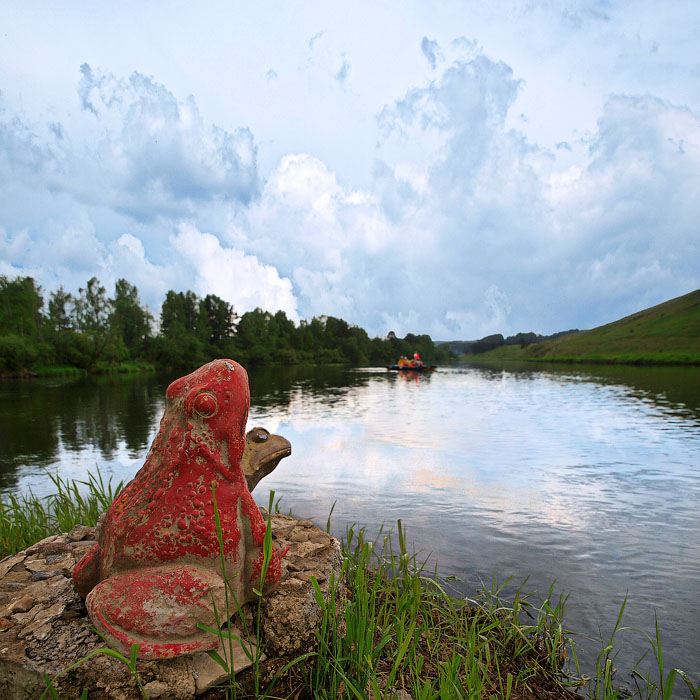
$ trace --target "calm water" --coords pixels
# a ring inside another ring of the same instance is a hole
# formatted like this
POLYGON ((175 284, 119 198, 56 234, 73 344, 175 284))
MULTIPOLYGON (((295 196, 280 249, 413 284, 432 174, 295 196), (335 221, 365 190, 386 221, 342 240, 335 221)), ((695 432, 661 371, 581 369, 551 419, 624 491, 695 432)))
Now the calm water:
MULTIPOLYGON (((349 522, 365 525, 371 533, 402 519, 416 548, 432 554, 442 574, 459 576, 463 593, 472 593, 480 581, 530 578, 525 588, 545 592, 556 579, 556 590, 570 593, 566 621, 571 628, 594 637, 609 633, 625 594, 630 591, 625 623, 653 634, 654 610, 659 612, 667 666, 680 666, 700 680, 700 370, 696 368, 599 368, 588 370, 522 370, 447 369, 426 377, 395 376, 381 370, 292 369, 250 373, 252 400, 249 428, 257 423, 292 440, 293 454, 255 490, 259 503, 266 503, 269 488, 282 497, 280 507, 324 524, 334 502, 333 529, 340 536, 349 522)), ((52 380, 0 382, 0 490, 49 492, 46 468, 71 478, 82 478, 95 467, 118 480, 131 478, 141 465, 163 411, 165 386, 172 377, 137 376, 73 381, 52 380)), ((629 646, 617 660, 621 673, 648 647, 640 633, 629 632, 619 638, 629 646)), ((588 658, 600 648, 583 638, 576 644, 588 658)))

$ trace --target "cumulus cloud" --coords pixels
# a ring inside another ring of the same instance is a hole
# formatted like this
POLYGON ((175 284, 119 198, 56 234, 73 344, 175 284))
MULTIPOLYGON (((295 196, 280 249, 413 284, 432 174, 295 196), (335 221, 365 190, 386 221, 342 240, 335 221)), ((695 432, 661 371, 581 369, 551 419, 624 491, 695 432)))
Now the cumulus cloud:
POLYGON ((497 127, 503 124, 508 110, 512 104, 520 86, 520 81, 514 77, 512 68, 503 62, 495 62, 482 53, 472 59, 454 61, 442 74, 439 79, 431 81, 427 86, 409 89, 404 96, 383 109, 379 117, 380 126, 388 130, 417 125, 423 130, 434 129, 455 133, 478 128, 479 132, 476 137, 485 134, 486 127, 497 127))
POLYGON ((299 320, 291 283, 288 279, 281 278, 275 267, 263 264, 254 256, 246 255, 239 250, 222 246, 218 238, 212 234, 199 232, 193 225, 182 224, 172 240, 173 249, 178 252, 190 267, 188 277, 195 280, 195 291, 204 296, 212 292, 232 303, 237 311, 258 307, 271 312, 282 310, 294 321, 299 320))
POLYGON ((344 89, 352 67, 345 51, 341 50, 336 41, 326 37, 326 31, 322 30, 313 35, 308 41, 305 53, 305 60, 300 69, 307 71, 310 77, 320 86, 326 85, 330 79, 344 89))
POLYGON ((344 85, 350 71, 351 66, 345 54, 341 54, 342 63, 339 69, 334 76, 336 81, 342 86, 344 85))
POLYGON ((491 285, 484 293, 480 304, 469 310, 459 309, 449 309, 445 312, 444 325, 446 329, 455 330, 462 330, 466 328, 474 328, 479 330, 478 335, 482 337, 488 335, 503 333, 509 326, 508 317, 512 309, 508 296, 495 285, 491 285))
MULTIPOLYGON (((479 335, 494 332, 495 318, 502 324, 501 332, 510 330, 509 304, 502 304, 499 313, 494 312, 493 289, 505 287, 507 277, 514 281, 517 272, 512 269, 514 255, 521 266, 532 271, 532 243, 528 241, 528 226, 523 219, 523 210, 536 216, 539 182, 533 168, 542 154, 519 134, 505 128, 506 116, 520 89, 520 83, 509 66, 478 53, 472 57, 457 58, 439 76, 423 87, 412 88, 402 97, 384 108, 379 116, 380 127, 390 136, 408 135, 409 140, 420 139, 423 133, 436 133, 440 136, 424 173, 420 205, 399 223, 411 228, 416 245, 432 252, 422 260, 421 276, 440 281, 441 298, 418 283, 421 294, 412 296, 412 305, 430 320, 431 331, 442 336, 479 335), (461 311, 447 300, 459 300, 465 311, 461 311)), ((402 183, 397 171, 407 169, 406 163, 398 163, 393 174, 384 173, 381 179, 383 192, 392 192, 391 182, 402 183)), ((473 50, 471 43, 465 42, 469 51, 473 50)), ((400 214, 401 206, 392 209, 400 214)))
POLYGON ((641 307, 658 301, 658 289, 665 289, 668 298, 697 287, 700 252, 697 230, 700 205, 693 193, 700 187, 700 116, 687 109, 650 96, 610 96, 599 120, 597 133, 590 144, 590 158, 585 168, 572 170, 551 181, 548 198, 554 212, 559 254, 570 263, 570 280, 562 280, 562 286, 572 298, 578 293, 591 304, 598 305, 603 298, 621 304, 637 298, 641 307))
POLYGON ((98 238, 93 224, 84 212, 79 212, 68 221, 50 220, 45 222, 41 235, 36 235, 28 227, 11 232, 0 231, 0 257, 12 261, 13 270, 4 274, 32 276, 49 291, 62 284, 75 291, 94 275, 113 283, 113 268, 108 247, 98 238))
POLYGON ((156 213, 188 213, 195 206, 216 200, 245 204, 258 194, 257 149, 251 132, 243 127, 231 132, 215 125, 206 125, 192 96, 180 101, 162 85, 136 71, 126 81, 97 72, 84 63, 79 90, 83 106, 95 115, 107 111, 109 115, 100 119, 100 126, 114 119, 115 125, 103 133, 94 151, 80 163, 92 177, 97 176, 105 188, 101 193, 91 192, 92 197, 104 196, 115 207, 137 218, 151 218, 156 213))
POLYGON ((168 239, 167 262, 158 265, 148 258, 142 239, 128 232, 109 242, 100 241, 91 220, 82 215, 75 223, 48 223, 44 235, 34 238, 26 228, 10 235, 0 227, 0 258, 14 261, 15 265, 0 265, 0 275, 33 275, 50 291, 61 285, 74 292, 92 276, 97 276, 110 293, 119 278, 126 278, 138 287, 141 299, 156 311, 168 289, 180 290, 191 289, 202 296, 212 293, 224 298, 240 313, 259 307, 273 312, 282 309, 295 321, 299 320, 291 281, 281 277, 273 266, 261 263, 256 257, 222 244, 215 235, 200 232, 193 224, 180 223, 168 239))
POLYGON ((435 40, 431 40, 426 36, 424 36, 421 42, 421 50, 433 70, 436 68, 438 60, 443 58, 438 42, 435 40))
POLYGON ((0 274, 11 278, 17 276, 22 275, 35 276, 37 272, 25 263, 23 252, 27 245, 29 238, 27 230, 16 231, 14 235, 10 235, 4 227, 0 225, 0 274), (29 270, 29 272, 24 272, 24 270, 29 270))
POLYGON ((189 216, 196 210, 221 204, 233 207, 243 207, 258 195, 260 184, 257 167, 257 148, 251 132, 244 127, 229 131, 218 126, 205 124, 193 96, 180 100, 154 79, 135 72, 126 80, 95 70, 83 63, 78 91, 83 109, 94 118, 94 123, 81 124, 72 132, 56 122, 32 123, 19 117, 0 114, 0 180, 24 183, 37 182, 55 192, 64 193, 89 206, 107 207, 141 221, 151 221, 159 216, 189 216))
POLYGON ((346 189, 339 184, 335 175, 322 161, 307 154, 286 155, 270 177, 260 199, 249 211, 250 246, 258 255, 274 261, 281 273, 293 278, 302 316, 325 313, 355 319, 369 312, 371 294, 379 292, 370 285, 381 258, 389 253, 397 232, 383 212, 378 199, 365 191, 346 189))
POLYGON ((273 311, 282 308, 293 318, 298 318, 290 281, 280 278, 275 269, 236 249, 224 247, 214 235, 200 233, 193 224, 180 223, 184 218, 215 219, 229 225, 258 192, 256 146, 248 129, 227 130, 205 123, 192 96, 181 101, 163 86, 136 72, 125 80, 82 65, 78 92, 82 109, 95 120, 92 134, 98 137, 85 143, 54 125, 33 124, 18 117, 0 115, 0 178, 3 182, 4 224, 0 238, 0 254, 14 264, 2 267, 5 274, 36 274, 49 290, 61 284, 74 291, 94 274, 110 289, 120 276, 138 285, 143 300, 157 307, 168 288, 193 288, 201 294, 218 293, 242 312, 260 306, 273 311), (42 212, 34 221, 26 213, 37 210, 42 212))
MULTIPOLYGON (((282 309, 294 319, 332 313, 377 333, 429 332, 436 338, 473 338, 497 332, 540 331, 595 325, 698 287, 700 199, 700 116, 691 110, 649 95, 613 94, 603 103, 595 130, 580 139, 573 135, 548 150, 511 125, 510 115, 526 85, 512 67, 483 53, 472 40, 458 39, 442 48, 427 37, 418 48, 435 67, 423 84, 407 85, 379 111, 376 127, 383 134, 367 185, 357 188, 314 152, 284 155, 263 181, 258 175, 256 144, 251 131, 207 124, 193 97, 179 98, 153 79, 136 72, 124 79, 83 65, 78 90, 82 122, 32 121, 20 113, 0 112, 0 274, 34 274, 49 290, 61 284, 74 291, 94 274, 110 289, 118 277, 125 277, 138 286, 143 300, 157 307, 168 289, 192 289, 200 294, 214 293, 231 302, 239 313, 253 308, 282 309)), ((309 42, 309 51, 328 49, 322 77, 332 87, 335 50, 320 44, 321 33, 309 42)))
POLYGON ((311 37, 308 41, 308 48, 313 51, 315 44, 326 34, 325 30, 320 30, 311 37))
MULTIPOLYGON (((205 123, 192 96, 180 100, 153 79, 135 72, 126 80, 82 64, 78 93, 80 104, 89 121, 68 128, 55 122, 33 122, 16 114, 0 113, 0 201, 3 229, 0 250, 14 265, 4 267, 4 274, 36 274, 50 290, 60 284, 74 290, 95 274, 109 287, 122 275, 137 285, 144 300, 157 307, 168 288, 185 286, 193 276, 193 258, 206 267, 207 261, 201 256, 190 256, 186 261, 173 254, 172 245, 183 244, 183 237, 169 237, 182 220, 217 221, 221 236, 259 192, 260 183, 257 171, 257 148, 249 129, 228 130, 205 123)), ((293 316, 295 304, 289 293, 292 284, 273 277, 270 267, 260 266, 260 281, 256 287, 248 279, 257 269, 241 251, 238 262, 229 248, 218 251, 234 268, 249 271, 241 277, 250 292, 233 293, 224 285, 227 300, 237 303, 240 311, 277 302, 293 316)), ((209 279, 203 272, 196 279, 209 279)))
MULTIPOLYGON (((696 114, 653 97, 613 96, 606 103, 595 134, 589 136, 589 156, 578 166, 563 165, 558 159, 570 155, 565 147, 551 154, 506 125, 506 118, 522 85, 509 66, 478 53, 474 58, 456 60, 426 86, 413 88, 382 111, 378 123, 392 139, 408 134, 411 140, 436 131, 441 137, 425 170, 428 184, 421 194, 419 207, 410 212, 410 220, 430 242, 423 273, 439 280, 445 299, 460 299, 462 310, 444 303, 415 305, 425 317, 433 307, 433 331, 440 335, 562 329, 576 316, 582 326, 600 323, 601 306, 609 310, 610 319, 691 289, 698 284, 697 199, 690 193, 700 187, 698 162, 699 122, 696 114)), ((396 215, 400 180, 386 164, 377 171, 387 209, 396 215)))
POLYGON ((56 126, 47 128, 41 124, 33 124, 22 115, 10 113, 5 107, 0 92, 0 182, 10 185, 15 181, 48 184, 52 184, 52 174, 60 169, 60 151, 56 146, 56 126))

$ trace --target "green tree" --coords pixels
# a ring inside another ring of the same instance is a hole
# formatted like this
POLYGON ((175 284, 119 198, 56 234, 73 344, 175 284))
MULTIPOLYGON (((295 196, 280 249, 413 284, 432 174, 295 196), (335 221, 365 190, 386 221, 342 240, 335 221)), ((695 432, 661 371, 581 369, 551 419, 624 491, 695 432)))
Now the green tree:
POLYGON ((106 289, 101 285, 96 277, 92 277, 84 288, 79 289, 80 296, 74 301, 73 314, 75 327, 82 332, 106 332, 109 327, 109 317, 111 309, 111 302, 106 296, 106 289))
POLYGON ((15 334, 19 336, 28 336, 36 339, 40 338, 40 331, 42 320, 41 310, 44 304, 40 289, 32 277, 17 277, 13 281, 4 276, 0 276, 0 335, 15 334))
POLYGON ((42 315, 42 292, 31 277, 11 279, 3 276, 0 280, 0 370, 22 371, 40 360, 91 368, 99 361, 113 361, 147 356, 160 366, 181 369, 193 369, 216 356, 230 356, 250 364, 311 362, 315 363, 388 364, 417 350, 426 362, 449 355, 449 348, 436 348, 428 335, 407 334, 402 340, 391 331, 387 337, 370 339, 366 331, 340 318, 323 316, 301 321, 298 327, 280 310, 273 314, 258 308, 239 318, 230 304, 212 293, 200 300, 191 290, 183 292, 168 291, 161 309, 159 334, 153 339, 150 334, 152 317, 141 305, 136 287, 123 278, 116 281, 114 298, 109 300, 97 277, 92 277, 76 298, 60 287, 50 295, 47 318, 42 315))
POLYGON ((204 328, 206 317, 201 311, 198 297, 193 291, 179 292, 169 290, 161 308, 160 334, 154 341, 152 351, 153 357, 159 365, 176 369, 194 369, 211 358, 211 352, 207 351, 206 342, 209 331, 204 328))
POLYGON ((293 365, 299 363, 299 358, 296 349, 299 343, 299 336, 298 331, 293 321, 288 319, 284 311, 279 310, 270 318, 269 323, 271 330, 271 334, 275 339, 275 361, 285 365, 293 365))
POLYGON ((365 330, 356 326, 349 326, 349 336, 344 342, 343 347, 343 351, 346 357, 351 364, 360 365, 365 365, 369 364, 370 348, 370 340, 365 330))
POLYGON ((110 323, 110 317, 112 309, 112 302, 107 298, 105 289, 96 277, 92 277, 84 288, 79 289, 79 297, 73 302, 73 325, 82 337, 85 351, 78 360, 82 367, 93 367, 98 361, 105 360, 126 359, 119 356, 114 346, 110 323))
POLYGON ((214 294, 209 294, 199 302, 200 311, 199 317, 200 329, 206 328, 207 332, 205 340, 220 349, 225 341, 232 337, 237 317, 232 306, 224 300, 214 294))
POLYGON ((274 314, 273 319, 278 329, 278 336, 283 347, 296 347, 297 341, 297 329, 293 321, 289 319, 284 311, 280 310, 274 314))
POLYGON ((167 336, 171 335, 177 326, 179 331, 184 331, 196 333, 198 325, 199 315, 199 301, 197 295, 191 291, 177 293, 171 290, 167 293, 161 309, 161 332, 167 336))
POLYGON ((127 349, 130 358, 134 359, 142 355, 145 343, 150 334, 150 314, 141 306, 137 288, 124 279, 119 279, 115 285, 115 298, 110 302, 111 312, 109 319, 110 328, 114 336, 115 342, 120 343, 127 349))
POLYGON ((320 318, 313 317, 311 321, 302 320, 297 333, 298 339, 298 348, 300 349, 302 357, 305 361, 315 361, 315 357, 323 345, 324 341, 324 327, 320 318))
POLYGON ((327 316, 325 319, 325 345, 329 348, 333 348, 341 346, 343 341, 350 336, 350 328, 347 322, 341 319, 331 316, 327 316))
POLYGON ((51 349, 41 338, 41 331, 44 320, 41 311, 44 302, 39 288, 32 277, 18 277, 12 280, 0 275, 0 372, 23 373, 40 360, 45 361, 50 357, 51 349))
POLYGON ((194 334, 185 332, 181 330, 169 335, 159 335, 152 342, 151 356, 158 366, 165 368, 192 371, 212 358, 207 354, 203 342, 194 334))
POLYGON ((62 285, 58 289, 50 294, 48 308, 49 312, 48 319, 48 325, 53 331, 60 332, 69 330, 71 327, 70 308, 73 302, 73 298, 71 294, 66 292, 62 285))
POLYGON ((504 337, 500 334, 494 334, 485 337, 472 344, 470 352, 474 354, 482 353, 496 348, 504 343, 504 337))

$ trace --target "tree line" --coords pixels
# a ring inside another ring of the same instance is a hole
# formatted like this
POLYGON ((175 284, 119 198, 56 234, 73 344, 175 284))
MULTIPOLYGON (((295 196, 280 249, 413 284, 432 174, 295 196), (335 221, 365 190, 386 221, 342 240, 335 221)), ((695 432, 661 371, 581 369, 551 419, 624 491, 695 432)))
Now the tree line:
POLYGON ((95 276, 75 296, 62 287, 50 293, 46 306, 42 290, 32 277, 0 278, 0 374, 22 374, 49 367, 71 367, 92 371, 148 364, 160 369, 192 369, 216 357, 230 357, 246 365, 287 364, 341 364, 381 366, 396 362, 399 357, 417 352, 428 362, 444 361, 452 354, 446 349, 436 348, 429 335, 407 334, 403 339, 390 332, 387 336, 370 338, 365 330, 333 316, 320 316, 296 324, 281 310, 274 313, 257 309, 238 315, 230 303, 211 293, 201 298, 192 291, 168 291, 162 305, 158 324, 148 309, 141 304, 137 288, 125 279, 118 279, 111 297, 95 276))

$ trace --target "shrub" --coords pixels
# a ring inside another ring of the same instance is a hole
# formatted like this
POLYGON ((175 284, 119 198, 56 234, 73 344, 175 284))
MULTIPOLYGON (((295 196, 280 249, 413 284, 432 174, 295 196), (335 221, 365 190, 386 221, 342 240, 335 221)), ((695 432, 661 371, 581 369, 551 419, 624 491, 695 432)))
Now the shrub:
POLYGON ((7 371, 13 373, 18 373, 30 368, 39 358, 41 353, 38 343, 34 340, 25 336, 10 334, 11 335, 0 336, 0 371, 7 371))

